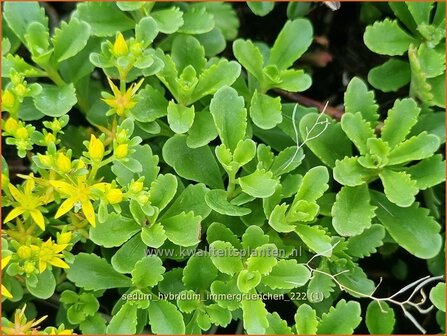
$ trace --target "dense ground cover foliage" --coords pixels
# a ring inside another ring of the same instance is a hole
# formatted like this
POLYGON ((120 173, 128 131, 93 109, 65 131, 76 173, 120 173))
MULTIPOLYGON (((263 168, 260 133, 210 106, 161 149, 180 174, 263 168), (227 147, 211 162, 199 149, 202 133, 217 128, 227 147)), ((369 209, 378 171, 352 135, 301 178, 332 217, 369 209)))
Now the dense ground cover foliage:
POLYGON ((418 2, 343 4, 339 12, 315 3, 210 3, 90 2, 54 5, 34 2, 7 2, 3 4, 2 69, 2 195, 3 217, 2 246, 2 330, 7 334, 189 334, 212 333, 285 334, 321 334, 445 332, 444 160, 445 130, 445 3, 418 2), (340 25, 345 12, 357 19, 340 25))

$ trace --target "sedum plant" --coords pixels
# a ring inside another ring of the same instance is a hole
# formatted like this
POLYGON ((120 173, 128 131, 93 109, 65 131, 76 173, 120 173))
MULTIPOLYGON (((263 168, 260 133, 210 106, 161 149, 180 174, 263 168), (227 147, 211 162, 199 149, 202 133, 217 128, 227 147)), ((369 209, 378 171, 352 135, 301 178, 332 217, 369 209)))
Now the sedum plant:
POLYGON ((385 92, 395 91, 410 83, 409 92, 410 97, 417 99, 424 105, 431 106, 445 107, 445 36, 444 32, 445 20, 445 3, 426 2, 422 3, 410 2, 389 2, 389 6, 396 18, 387 18, 382 21, 378 21, 366 28, 364 36, 365 45, 371 50, 381 55, 391 56, 386 62, 370 70, 368 80, 374 87, 385 92), (389 76, 390 72, 394 76, 389 76))
MULTIPOLYGON (((227 330, 241 334, 353 334, 364 320, 369 333, 393 333, 399 312, 421 332, 425 332, 419 314, 427 314, 435 307, 440 330, 444 330, 445 291, 439 185, 445 180, 445 162, 439 149, 446 135, 433 125, 426 107, 432 103, 412 94, 395 100, 393 107, 381 114, 373 93, 359 77, 351 79, 344 97, 345 112, 340 121, 276 96, 278 90, 301 92, 312 86, 311 76, 297 63, 313 43, 313 24, 300 14, 305 9, 289 5, 290 16, 271 45, 238 35, 239 20, 231 3, 80 2, 66 21, 53 28, 39 2, 8 2, 3 6, 2 91, 2 133, 12 158, 5 153, 2 162, 3 233, 2 238, 2 330, 7 334, 202 334, 227 330), (381 285, 364 267, 367 257, 389 258, 407 252, 413 259, 427 263, 431 274, 404 285, 402 289, 388 296, 374 294, 381 285), (16 174, 13 168, 18 156, 28 164, 27 171, 16 174), (271 307, 272 300, 287 308, 285 312, 271 307), (48 313, 51 327, 39 328, 48 313), (53 307, 47 314, 42 302, 53 307)), ((273 8, 272 4, 248 4, 255 14, 265 15, 273 8)))

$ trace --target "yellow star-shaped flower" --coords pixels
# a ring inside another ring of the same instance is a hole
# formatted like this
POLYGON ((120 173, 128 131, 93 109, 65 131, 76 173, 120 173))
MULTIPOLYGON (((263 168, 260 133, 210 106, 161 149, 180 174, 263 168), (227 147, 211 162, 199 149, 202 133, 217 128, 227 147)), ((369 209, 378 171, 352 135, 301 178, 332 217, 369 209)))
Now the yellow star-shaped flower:
POLYGON ((94 200, 93 189, 103 190, 107 183, 102 182, 91 185, 88 184, 85 174, 84 176, 78 176, 75 183, 71 184, 63 181, 50 181, 57 191, 67 197, 68 197, 60 206, 54 218, 58 218, 60 217, 72 209, 75 205, 80 207, 88 222, 94 227, 96 226, 95 213, 91 200, 94 200))
POLYGON ((15 200, 17 204, 9 213, 4 220, 4 223, 8 222, 20 215, 29 216, 33 219, 36 224, 43 230, 45 230, 45 222, 44 217, 40 209, 41 206, 46 203, 47 199, 45 196, 37 196, 32 193, 35 187, 35 182, 31 178, 24 183, 23 192, 19 191, 16 187, 9 183, 9 190, 12 196, 15 200))
POLYGON ((62 260, 63 256, 60 252, 62 252, 69 244, 58 244, 53 242, 51 238, 50 238, 40 246, 39 255, 39 271, 40 273, 44 272, 49 265, 56 266, 54 267, 65 268, 63 269, 69 268, 68 264, 62 260))
POLYGON ((107 112, 107 115, 110 115, 114 113, 118 114, 120 116, 125 116, 129 110, 131 110, 137 103, 134 96, 142 84, 144 79, 141 79, 138 83, 134 83, 127 89, 125 93, 121 92, 115 84, 108 78, 107 79, 114 95, 104 92, 103 95, 104 99, 101 99, 112 108, 107 112))

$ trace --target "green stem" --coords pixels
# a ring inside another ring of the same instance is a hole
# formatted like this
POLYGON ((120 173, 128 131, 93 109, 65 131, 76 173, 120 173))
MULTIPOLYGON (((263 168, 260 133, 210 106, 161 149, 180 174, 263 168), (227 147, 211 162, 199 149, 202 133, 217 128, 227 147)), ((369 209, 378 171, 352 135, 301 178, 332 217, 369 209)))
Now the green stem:
POLYGON ((233 173, 228 173, 229 178, 228 182, 227 193, 227 199, 230 200, 234 195, 235 190, 236 182, 235 172, 231 172, 233 173))
POLYGON ((59 86, 63 86, 67 84, 65 82, 62 78, 57 70, 50 66, 45 66, 44 69, 47 73, 48 77, 57 85, 59 86))

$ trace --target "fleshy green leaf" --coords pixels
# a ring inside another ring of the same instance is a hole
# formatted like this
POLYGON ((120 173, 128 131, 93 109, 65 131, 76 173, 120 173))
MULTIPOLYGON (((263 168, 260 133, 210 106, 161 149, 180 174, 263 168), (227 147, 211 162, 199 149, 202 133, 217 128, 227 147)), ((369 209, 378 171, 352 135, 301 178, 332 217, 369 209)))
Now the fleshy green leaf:
POLYGON ((429 210, 424 208, 419 207, 419 203, 413 203, 410 207, 404 208, 400 207, 390 202, 382 193, 374 192, 374 196, 373 200, 377 205, 376 215, 393 239, 402 247, 412 254, 419 258, 426 259, 432 258, 438 254, 441 248, 442 243, 442 239, 439 233, 440 229, 440 225, 429 215, 429 210))
POLYGON ((255 172, 249 175, 242 177, 238 179, 240 185, 243 191, 249 195, 259 198, 266 198, 272 196, 275 191, 278 181, 273 178, 273 173, 269 171, 261 170, 256 170, 255 172))
POLYGON ((160 223, 155 223, 148 227, 148 226, 142 228, 141 233, 141 239, 147 246, 155 248, 158 248, 163 245, 163 244, 167 238, 166 233, 163 227, 160 223))
POLYGON ((445 58, 442 53, 437 52, 435 48, 431 48, 424 43, 420 45, 417 51, 417 56, 419 60, 421 71, 425 74, 427 78, 431 78, 439 76, 445 73, 445 58))
POLYGON ((152 301, 148 309, 149 316, 149 320, 151 327, 153 333, 158 334, 185 334, 185 325, 182 314, 178 310, 175 305, 167 301, 152 301))
POLYGON ((330 274, 330 270, 323 266, 318 267, 318 271, 313 273, 312 277, 309 282, 307 288, 307 297, 309 302, 316 303, 320 302, 326 298, 326 299, 330 297, 336 285, 332 278, 328 275, 320 272, 324 272, 330 274))
POLYGON ((416 181, 416 187, 421 190, 424 190, 445 181, 446 173, 446 164, 443 160, 442 155, 439 154, 423 160, 407 169, 406 172, 410 174, 412 180, 416 181))
POLYGON ((280 232, 285 232, 283 233, 291 232, 295 230, 295 225, 292 225, 288 224, 288 222, 286 218, 286 213, 288 210, 289 206, 285 203, 283 203, 283 204, 275 206, 275 207, 271 213, 269 219, 269 224, 275 231, 280 232))
POLYGON ((151 13, 152 18, 156 21, 158 29, 163 33, 168 34, 172 34, 178 30, 182 26, 184 22, 183 17, 183 13, 178 7, 173 7, 168 9, 158 10, 151 13))
POLYGON ((242 300, 243 324, 247 334, 264 334, 268 326, 267 311, 263 302, 259 300, 242 300))
POLYGON ((352 334, 361 321, 361 308, 359 303, 355 301, 349 301, 347 302, 343 299, 338 302, 336 306, 329 309, 329 312, 322 315, 321 320, 318 326, 317 333, 320 334, 352 334))
POLYGON ((292 21, 287 21, 278 36, 271 50, 269 63, 275 65, 280 69, 287 69, 299 58, 300 58, 309 47, 312 42, 313 36, 313 29, 309 20, 300 18, 292 21))
POLYGON ((8 26, 23 43, 25 43, 24 37, 27 33, 28 27, 31 23, 35 22, 39 23, 45 27, 49 26, 48 25, 48 19, 45 15, 45 11, 38 2, 28 2, 9 2, 4 4, 3 14, 8 26))
POLYGON ((326 235, 325 231, 315 226, 312 226, 300 224, 296 226, 296 231, 297 234, 310 249, 317 253, 320 253, 326 256, 331 256, 331 238, 327 235, 326 235))
POLYGON ((250 106, 250 116, 253 121, 255 125, 263 129, 270 129, 274 127, 282 121, 281 106, 281 101, 280 97, 273 98, 265 94, 260 93, 257 91, 255 91, 252 98, 250 106))
POLYGON ((201 222, 202 218, 199 216, 194 216, 194 213, 191 211, 187 213, 181 213, 178 215, 168 218, 162 219, 161 223, 164 227, 167 238, 174 243, 178 245, 186 247, 191 246, 197 244, 200 240, 201 226, 201 222))
POLYGON ((374 88, 379 89, 384 92, 389 92, 396 91, 400 88, 406 85, 410 82, 411 77, 411 73, 409 63, 395 58, 392 58, 387 61, 381 65, 373 68, 369 71, 368 76, 368 81, 374 88), (394 74, 391 77, 390 74, 394 74))
POLYGON ((395 321, 394 311, 386 302, 382 301, 381 302, 375 301, 371 301, 367 307, 366 316, 366 323, 368 330, 371 334, 391 334, 393 330, 396 320, 395 321))
POLYGON ((194 214, 200 216, 204 219, 210 214, 211 210, 207 205, 205 201, 205 196, 209 189, 203 184, 189 184, 185 189, 175 200, 173 204, 164 212, 162 218, 166 217, 170 217, 174 215, 178 214, 182 212, 193 211, 194 214))
POLYGON ((270 273, 262 279, 262 283, 268 286, 273 289, 291 289, 303 286, 309 281, 311 275, 309 270, 302 264, 298 264, 296 260, 292 259, 288 260, 281 260, 275 265, 270 273))
POLYGON ((197 73, 200 73, 206 64, 205 51, 203 47, 195 37, 187 35, 178 35, 174 40, 172 46, 171 52, 171 56, 176 65, 177 70, 180 74, 189 64, 193 66, 197 73))
MULTIPOLYGON (((138 23, 135 27, 135 36, 136 40, 140 42, 144 47, 150 45, 158 34, 158 29, 157 24, 153 18, 151 17, 143 17, 138 23)), ((119 6, 119 3, 116 4, 119 6)))
POLYGON ((369 256, 377 251, 376 248, 383 245, 383 240, 385 237, 385 230, 383 226, 379 224, 372 224, 369 228, 365 229, 362 233, 356 236, 352 237, 348 239, 347 250, 349 254, 355 257, 361 258, 369 256))
POLYGON ((188 107, 170 101, 168 105, 167 112, 168 122, 171 129, 175 132, 179 134, 187 132, 191 127, 193 125, 195 113, 194 110, 194 106, 188 107))
POLYGON ((235 249, 231 243, 227 242, 220 241, 216 241, 210 244, 210 256, 213 263, 220 272, 231 275, 237 273, 243 269, 242 261, 241 261, 238 250, 235 249))
POLYGON ((431 2, 417 2, 415 3, 409 2, 405 5, 407 5, 409 11, 413 17, 416 23, 419 24, 428 23, 430 18, 430 14, 433 7, 433 3, 431 2))
POLYGON ((240 75, 241 67, 237 62, 233 61, 229 61, 222 59, 207 68, 200 74, 198 83, 190 99, 189 103, 192 103, 201 98, 216 93, 220 89, 228 85, 232 85, 240 75))
POLYGON ((62 87, 58 87, 54 85, 50 85, 46 84, 42 85, 42 91, 39 95, 34 98, 34 102, 35 106, 39 111, 48 116, 53 117, 60 117, 64 115, 70 111, 73 106, 77 103, 77 100, 74 85, 71 83, 62 87))
POLYGON ((247 215, 252 212, 250 209, 233 205, 228 200, 226 191, 219 189, 209 190, 205 197, 205 200, 208 206, 215 211, 221 214, 231 216, 242 216, 247 215))
POLYGON ((183 276, 182 280, 186 287, 196 290, 197 289, 208 289, 213 281, 215 280, 218 274, 218 270, 217 269, 212 262, 209 256, 194 255, 188 260, 187 264, 183 270, 183 276))
POLYGON ((411 138, 403 142, 397 146, 390 152, 388 165, 395 165, 412 161, 425 159, 425 158, 429 157, 439 148, 440 142, 438 137, 434 135, 423 132, 418 135, 411 138))
POLYGON ((411 129, 417 122, 419 114, 421 110, 413 99, 404 99, 402 100, 396 100, 392 109, 388 113, 387 119, 385 121, 381 131, 381 138, 389 144, 391 148, 396 146, 405 140, 411 129))
POLYGON ((264 61, 261 53, 259 49, 252 41, 248 40, 243 40, 239 39, 233 42, 233 51, 236 58, 243 67, 259 81, 262 81, 263 77, 263 72, 262 72, 264 61))
POLYGON ((214 18, 211 14, 206 12, 206 7, 199 8, 201 7, 189 7, 188 11, 183 14, 184 25, 179 28, 179 32, 187 34, 202 34, 211 31, 214 27, 215 23, 214 22, 214 18))
POLYGON ((265 275, 270 273, 277 262, 276 256, 278 255, 278 249, 275 244, 265 244, 255 248, 251 256, 247 259, 246 263, 248 271, 258 271, 261 275, 265 275))
POLYGON ((247 112, 244 106, 244 99, 238 95, 237 91, 230 87, 223 87, 215 94, 210 104, 210 111, 213 116, 215 125, 218 131, 219 136, 223 144, 229 148, 233 153, 238 142, 244 138, 247 125, 247 112))
POLYGON ((343 130, 349 138, 359 150, 360 154, 364 154, 368 153, 367 142, 368 138, 375 138, 375 134, 370 122, 365 120, 360 112, 354 113, 345 113, 341 120, 341 125, 343 130))
POLYGON ((345 159, 336 161, 334 170, 333 171, 334 179, 341 184, 352 187, 361 185, 367 182, 371 174, 370 170, 366 168, 359 164, 357 157, 346 157, 345 159))
POLYGON ((140 235, 135 235, 135 236, 122 245, 111 259, 111 262, 114 269, 121 273, 130 273, 132 270, 134 265, 146 255, 147 251, 147 247, 140 237, 140 235))
POLYGON ((50 269, 46 269, 45 271, 37 275, 37 280, 36 284, 32 284, 28 281, 26 281, 26 287, 30 293, 32 295, 38 298, 43 299, 47 299, 51 297, 54 293, 56 286, 56 281, 54 276, 50 269))
POLYGON ((105 259, 99 257, 94 254, 81 253, 76 255, 73 262, 67 272, 67 278, 78 286, 87 290, 98 290, 112 288, 130 287, 131 283, 131 279, 115 271, 110 264, 109 265, 105 259))
POLYGON ((306 142, 306 146, 324 163, 333 168, 336 160, 340 160, 347 156, 352 156, 352 146, 342 129, 340 123, 331 123, 329 116, 324 116, 314 113, 309 113, 303 117, 299 123, 299 131, 302 139, 312 139, 306 142), (325 122, 330 122, 326 129, 324 124, 315 124, 318 123, 322 123, 325 122))
POLYGON ((305 200, 309 202, 313 202, 320 198, 328 188, 329 174, 327 168, 323 166, 317 166, 307 171, 302 180, 301 184, 295 197, 294 202, 298 200, 305 200))
POLYGON ((252 270, 252 271, 245 269, 238 274, 237 281, 237 285, 239 290, 243 293, 247 293, 253 289, 260 283, 261 279, 261 274, 256 270, 252 270))
POLYGON ((74 18, 67 23, 62 21, 60 28, 56 29, 52 40, 54 48, 54 56, 57 62, 61 62, 74 56, 78 53, 85 47, 90 36, 91 29, 89 25, 84 22, 74 18))
POLYGON ((344 96, 345 108, 345 113, 353 113, 360 112, 365 120, 371 122, 374 126, 379 116, 378 111, 378 106, 375 100, 373 91, 369 91, 365 83, 358 77, 354 77, 349 83, 344 96))
POLYGON ((374 211, 376 207, 370 205, 370 198, 368 188, 366 184, 354 187, 344 186, 336 196, 336 200, 332 208, 332 214, 333 218, 332 223, 336 232, 342 236, 354 236, 359 234, 371 226, 372 219, 375 215, 374 211))
POLYGON ((430 294, 430 299, 433 304, 441 311, 445 312, 446 310, 446 287, 445 283, 440 283, 435 286, 435 287, 431 289, 430 294))
POLYGON ((161 275, 165 272, 165 268, 162 265, 162 261, 158 256, 152 255, 148 255, 136 263, 131 273, 132 277, 132 282, 135 286, 140 288, 153 287, 159 283, 163 279, 163 275, 161 275))
POLYGON ((294 321, 295 319, 297 333, 303 335, 309 335, 316 334, 317 330, 318 322, 316 312, 312 307, 304 303, 299 306, 295 315, 294 316, 294 321))
POLYGON ((288 335, 292 334, 292 330, 288 326, 286 321, 281 319, 280 315, 276 312, 272 312, 274 313, 268 313, 267 317, 269 325, 269 326, 266 331, 266 334, 273 334, 277 335, 281 334, 288 335))
POLYGON ((107 325, 106 334, 135 334, 137 326, 137 306, 130 302, 126 302, 117 313, 113 315, 108 326, 107 325))
POLYGON ((411 205, 415 200, 415 196, 419 191, 416 185, 416 181, 412 180, 410 175, 404 172, 396 172, 388 169, 384 169, 379 175, 384 187, 384 192, 388 199, 392 202, 401 207, 407 207, 411 205))
POLYGON ((108 218, 103 222, 97 222, 96 227, 92 227, 89 232, 89 238, 96 244, 106 247, 113 247, 122 245, 125 242, 141 229, 141 227, 134 219, 127 218, 115 213, 113 213, 106 217, 108 218))
MULTIPOLYGON (((225 225, 220 223, 214 222, 208 227, 207 234, 207 240, 209 244, 213 243, 215 241, 219 240, 231 243, 235 247, 240 249, 242 246, 237 235, 236 235, 225 225)), ((250 230, 247 229, 246 233, 250 230)))
POLYGON ((214 188, 223 188, 220 170, 214 157, 209 147, 205 146, 193 149, 188 147, 186 143, 186 136, 176 135, 168 140, 163 147, 163 157, 168 165, 174 168, 177 173, 184 178, 199 182, 202 182, 214 188))
POLYGON ((195 115, 193 124, 189 130, 187 139, 187 143, 188 147, 192 148, 196 148, 201 147, 207 145, 211 141, 215 139, 218 135, 217 131, 215 127, 213 118, 208 109, 194 114, 195 115))
POLYGON ((135 27, 135 22, 128 16, 124 13, 120 11, 116 4, 111 2, 93 2, 89 3, 85 2, 78 5, 74 16, 80 20, 86 22, 91 26, 93 35, 98 36, 114 36, 117 31, 124 31, 132 29, 135 27))
POLYGON ((249 7, 254 14, 258 16, 264 16, 271 12, 273 10, 275 3, 273 2, 247 2, 248 7, 249 7))
POLYGON ((176 194, 178 181, 174 175, 170 174, 164 175, 159 175, 155 181, 151 184, 149 192, 150 196, 149 198, 152 206, 156 206, 158 209, 162 210, 166 207, 176 194))
POLYGON ((415 42, 412 36, 411 36, 399 27, 397 20, 384 19, 386 20, 379 22, 375 22, 372 26, 368 26, 365 31, 364 38, 364 42, 369 49, 379 54, 392 56, 399 55, 403 55, 408 49, 411 43, 415 42))

